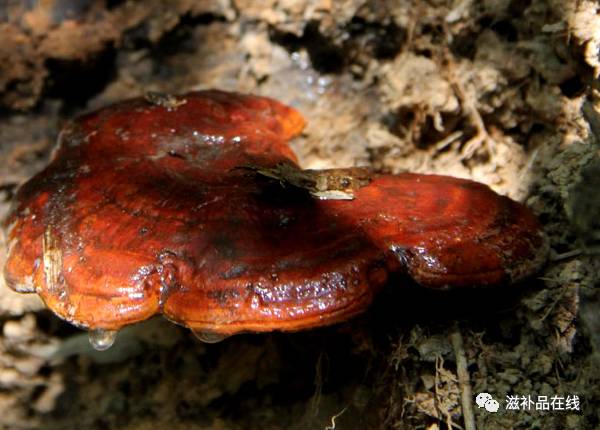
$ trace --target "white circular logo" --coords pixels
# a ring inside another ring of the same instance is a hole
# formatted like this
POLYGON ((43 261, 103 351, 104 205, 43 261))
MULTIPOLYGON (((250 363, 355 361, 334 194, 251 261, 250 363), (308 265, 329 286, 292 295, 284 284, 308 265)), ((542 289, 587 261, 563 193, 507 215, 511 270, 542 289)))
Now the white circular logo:
POLYGON ((488 401, 492 399, 492 395, 488 393, 482 392, 477 395, 475 401, 479 408, 483 408, 488 401))
POLYGON ((492 395, 488 393, 483 392, 476 395, 475 401, 479 408, 485 408, 489 412, 496 413, 499 409, 499 402, 493 399, 492 395))
POLYGON ((484 406, 487 411, 490 412, 494 413, 498 411, 499 409, 499 402, 493 399, 491 399, 487 401, 484 406))

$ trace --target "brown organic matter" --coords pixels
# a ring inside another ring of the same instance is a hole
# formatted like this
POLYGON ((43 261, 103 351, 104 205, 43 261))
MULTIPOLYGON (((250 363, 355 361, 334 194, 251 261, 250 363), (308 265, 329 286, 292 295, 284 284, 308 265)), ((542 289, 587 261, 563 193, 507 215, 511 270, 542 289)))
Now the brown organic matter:
POLYGON ((20 292, 37 292, 54 312, 67 321, 85 328, 115 330, 159 313, 194 330, 225 335, 245 331, 298 330, 335 323, 365 310, 392 272, 406 273, 424 287, 439 288, 494 285, 519 281, 535 272, 546 258, 547 244, 536 220, 528 209, 476 182, 443 176, 410 174, 384 175, 364 169, 301 171, 287 141, 301 132, 305 122, 298 112, 271 99, 216 91, 204 91, 175 97, 157 95, 123 102, 84 116, 65 126, 50 165, 20 188, 15 208, 7 220, 10 247, 5 272, 8 285, 20 292))

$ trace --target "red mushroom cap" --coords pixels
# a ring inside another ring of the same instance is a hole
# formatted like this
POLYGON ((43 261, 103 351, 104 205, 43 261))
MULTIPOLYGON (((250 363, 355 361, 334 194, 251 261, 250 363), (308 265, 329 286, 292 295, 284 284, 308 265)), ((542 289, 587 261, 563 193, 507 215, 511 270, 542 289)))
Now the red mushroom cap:
POLYGON ((84 116, 65 127, 50 165, 19 189, 14 210, 7 221, 10 249, 4 274, 9 286, 19 291, 37 292, 57 315, 84 328, 111 330, 163 313, 167 318, 198 331, 225 334, 247 331, 296 330, 335 323, 364 310, 392 271, 405 272, 421 284, 433 289, 514 282, 533 273, 543 262, 548 248, 535 218, 525 207, 473 181, 433 175, 378 175, 367 170, 354 169, 370 179, 353 190, 352 200, 318 200, 301 188, 248 168, 277 169, 279 165, 302 173, 287 142, 301 131, 305 122, 297 111, 266 98, 206 90, 181 96, 130 100, 84 116))

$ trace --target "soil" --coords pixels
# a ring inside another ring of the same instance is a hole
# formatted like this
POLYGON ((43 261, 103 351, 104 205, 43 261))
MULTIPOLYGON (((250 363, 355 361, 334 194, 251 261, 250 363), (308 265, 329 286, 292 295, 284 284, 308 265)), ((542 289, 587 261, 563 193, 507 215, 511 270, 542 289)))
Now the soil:
POLYGON ((35 295, 17 295, 0 283, 0 429, 367 429, 474 429, 591 429, 600 427, 600 291, 600 200, 597 193, 600 170, 600 5, 592 0, 376 0, 179 0, 175 1, 69 0, 0 1, 0 216, 7 214, 17 186, 45 166, 61 126, 77 114, 149 91, 179 93, 209 87, 267 95, 298 108, 309 121, 305 133, 291 144, 306 168, 371 166, 386 172, 410 171, 453 175, 478 180, 534 209, 551 241, 552 256, 542 272, 522 285, 483 291, 428 292, 401 279, 392 280, 367 313, 342 325, 294 334, 239 335, 212 345, 200 343, 187 331, 159 318, 122 330, 110 351, 98 353, 89 346, 87 335, 52 316, 35 295), (579 410, 506 410, 507 396, 579 396, 579 410), (471 396, 487 391, 501 403, 497 414, 478 407, 471 396))

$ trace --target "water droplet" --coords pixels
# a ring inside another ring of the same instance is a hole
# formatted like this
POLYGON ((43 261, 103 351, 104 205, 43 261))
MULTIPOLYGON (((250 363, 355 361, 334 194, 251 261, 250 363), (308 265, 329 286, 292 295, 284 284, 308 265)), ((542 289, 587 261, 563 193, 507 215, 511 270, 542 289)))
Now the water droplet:
POLYGON ((201 341, 205 343, 209 343, 211 344, 220 342, 230 336, 228 335, 219 333, 207 330, 192 330, 192 333, 201 341))
POLYGON ((89 331, 89 341, 93 348, 99 351, 103 351, 106 350, 112 346, 116 338, 118 331, 116 330, 94 329, 89 331))

